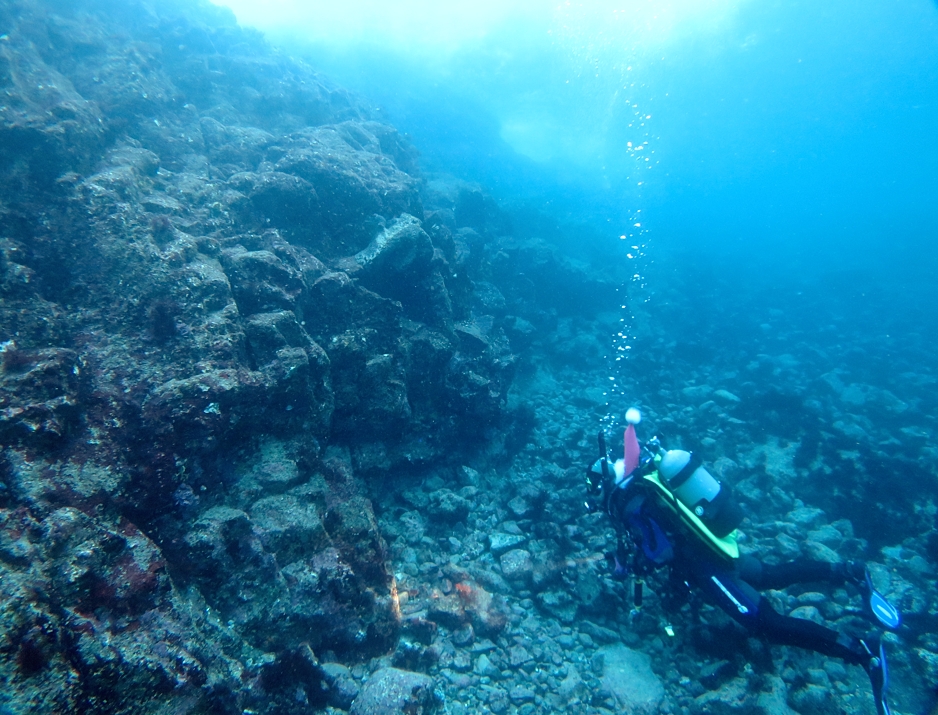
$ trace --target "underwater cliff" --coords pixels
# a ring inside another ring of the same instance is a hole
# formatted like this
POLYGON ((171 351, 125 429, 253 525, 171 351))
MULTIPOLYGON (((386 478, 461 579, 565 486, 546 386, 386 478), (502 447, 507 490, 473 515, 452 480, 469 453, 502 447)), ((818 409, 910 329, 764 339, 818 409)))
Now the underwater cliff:
POLYGON ((0 382, 2 460, 4 647, 10 707, 45 711, 130 712, 146 703, 207 708, 229 701, 274 710, 278 692, 305 688, 314 705, 331 698, 313 651, 350 664, 393 650, 401 619, 387 548, 371 504, 372 490, 393 470, 451 463, 523 428, 506 402, 517 361, 505 329, 523 344, 535 340, 545 306, 534 301, 539 279, 558 292, 589 303, 615 290, 537 242, 492 242, 505 219, 476 186, 426 183, 411 145, 356 97, 267 46, 258 34, 240 29, 229 14, 206 4, 4 2, 0 70, 4 93, 0 131, 0 216, 3 366, 0 382))

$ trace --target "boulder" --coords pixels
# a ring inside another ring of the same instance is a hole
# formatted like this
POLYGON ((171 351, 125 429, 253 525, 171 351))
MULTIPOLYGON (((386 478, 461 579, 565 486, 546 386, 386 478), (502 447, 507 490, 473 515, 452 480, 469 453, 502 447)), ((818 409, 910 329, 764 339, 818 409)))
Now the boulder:
POLYGON ((363 686, 360 692, 351 705, 350 715, 429 715, 437 711, 442 705, 441 698, 436 694, 434 682, 428 675, 392 668, 382 668, 374 673, 363 686))
POLYGON ((328 687, 327 699, 331 706, 338 709, 348 711, 361 690, 360 686, 354 678, 349 668, 339 663, 323 663, 321 667, 324 675, 324 680, 328 687))
POLYGON ((505 578, 511 581, 526 581, 530 579, 533 573, 534 567, 532 556, 527 550, 517 548, 508 551, 499 558, 502 573, 505 578))
POLYGON ((791 704, 797 712, 807 715, 827 715, 840 711, 829 686, 825 687, 815 684, 807 684, 791 694, 790 698, 791 704))
POLYGON ((527 538, 521 535, 509 534, 495 532, 488 535, 489 541, 490 549, 495 556, 500 556, 511 549, 518 548, 526 542, 527 538))
POLYGON ((433 252, 433 247, 429 237, 423 230, 419 221, 412 215, 404 214, 394 220, 374 238, 368 246, 351 258, 359 266, 356 277, 367 284, 380 285, 390 290, 396 280, 407 276, 420 277, 429 270, 433 252))
POLYGON ((276 171, 267 171, 259 173, 240 172, 229 177, 228 182, 231 187, 245 195, 249 200, 250 210, 244 218, 261 228, 273 227, 282 230, 291 241, 314 250, 321 246, 322 230, 318 196, 310 183, 298 176, 276 171))
POLYGON ((386 134, 386 129, 377 124, 345 122, 337 125, 312 127, 293 134, 285 144, 285 152, 275 165, 276 171, 301 177, 314 187, 319 199, 322 222, 326 235, 318 247, 326 258, 349 256, 365 248, 371 238, 376 222, 370 219, 376 215, 381 219, 392 219, 403 213, 422 215, 416 180, 398 168, 394 160, 383 154, 378 133, 386 134))
MULTIPOLYGON (((36 13, 43 19, 25 17, 26 27, 21 28, 10 7, 11 15, 5 28, 4 57, 15 58, 15 84, 6 84, 9 70, 4 70, 5 86, 9 87, 0 125, 0 183, 4 196, 28 186, 43 191, 53 190, 56 179, 69 172, 82 174, 90 170, 104 148, 107 138, 106 116, 97 103, 81 95, 53 63, 46 63, 41 48, 52 42, 41 8, 36 13)), ((9 67, 10 60, 4 59, 4 67, 9 67)))
POLYGON ((576 620, 578 607, 572 596, 565 590, 553 589, 537 593, 537 601, 540 606, 549 613, 563 623, 570 624, 576 620))
POLYGON ((115 523, 99 514, 90 516, 73 507, 61 507, 50 511, 40 523, 25 510, 0 509, 0 549, 3 553, 3 590, 0 600, 5 616, 0 623, 0 637, 12 645, 8 664, 10 676, 4 695, 8 703, 30 703, 16 711, 78 711, 88 692, 70 676, 74 668, 124 702, 134 701, 139 690, 162 694, 172 692, 183 699, 196 698, 211 673, 229 688, 237 682, 232 663, 222 656, 211 665, 203 654, 209 630, 194 629, 168 575, 161 550, 130 522, 115 523), (43 583, 43 599, 36 599, 36 585, 43 583), (128 622, 140 625, 128 629, 128 622))
POLYGON ((232 287, 233 294, 240 312, 245 315, 276 310, 291 310, 295 307, 297 298, 303 290, 304 286, 300 275, 271 251, 267 250, 250 251, 240 246, 222 252, 221 261, 232 287))
POLYGON ((10 443, 20 442, 45 448, 60 443, 78 427, 81 414, 80 395, 82 368, 77 355, 73 350, 62 348, 48 348, 37 350, 20 349, 12 340, 0 346, 0 440, 10 443))
POLYGON ((602 682, 604 688, 611 692, 620 708, 624 711, 641 715, 651 715, 657 712, 665 697, 665 691, 661 682, 651 669, 649 656, 629 648, 622 644, 603 646, 597 652, 602 658, 603 665, 602 682))
POLYGON ((455 594, 441 595, 437 594, 428 605, 427 615, 428 619, 451 629, 455 629, 460 627, 466 622, 466 615, 463 606, 462 600, 455 594))
POLYGON ((493 595, 480 584, 468 582, 464 582, 456 585, 465 612, 474 631, 480 635, 494 638, 504 629, 507 623, 507 610, 502 597, 493 595))
POLYGON ((288 564, 320 551, 331 545, 329 537, 325 531, 318 508, 293 494, 283 494, 259 499, 250 507, 250 515, 254 530, 266 550, 275 555, 280 563, 288 564))
POLYGON ((452 306, 443 273, 448 271, 442 253, 435 250, 430 239, 414 216, 403 214, 381 229, 367 247, 353 256, 338 262, 337 266, 352 275, 364 286, 378 294, 401 303, 406 314, 429 325, 452 330, 452 306))
POLYGON ((218 610, 224 618, 252 630, 262 628, 267 619, 282 616, 282 609, 270 613, 269 608, 285 585, 273 556, 264 550, 263 545, 254 533, 251 520, 245 512, 225 506, 215 506, 204 512, 185 536, 184 552, 186 557, 182 563, 191 571, 191 578, 200 585, 208 603, 218 610))
MULTIPOLYGON (((747 715, 754 710, 754 705, 757 700, 749 691, 748 682, 743 678, 734 678, 715 690, 708 691, 694 698, 692 712, 701 714, 726 715, 747 715)), ((783 705, 784 700, 759 697, 764 704, 783 705)), ((783 706, 781 713, 786 713, 787 706, 783 706)), ((773 709, 765 712, 775 712, 773 709)))
POLYGON ((471 502, 465 498, 448 489, 441 489, 431 492, 427 512, 429 518, 443 522, 453 524, 465 519, 471 509, 471 502))

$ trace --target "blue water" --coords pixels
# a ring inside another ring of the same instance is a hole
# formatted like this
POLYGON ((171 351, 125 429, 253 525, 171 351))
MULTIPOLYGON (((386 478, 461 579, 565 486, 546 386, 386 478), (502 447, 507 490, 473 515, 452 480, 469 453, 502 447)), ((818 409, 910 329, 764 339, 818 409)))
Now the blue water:
MULTIPOLYGON (((689 248, 738 266, 739 258, 754 262, 753 271, 783 266, 787 275, 856 267, 888 272, 889 279, 929 280, 934 263, 938 216, 938 6, 925 0, 894 2, 743 2, 715 17, 699 11, 669 37, 631 25, 628 3, 620 16, 605 2, 567 14, 545 7, 544 17, 495 28, 487 36, 439 58, 374 36, 365 43, 304 41, 302 30, 278 35, 329 75, 373 99, 422 151, 424 165, 479 182, 505 201, 525 201, 620 236, 640 208, 644 238, 654 241, 658 255, 689 248), (626 144, 647 141, 654 168, 646 171, 626 144), (633 126, 635 104, 645 121, 643 127, 633 126)), ((636 15, 646 18, 646 3, 632 3, 636 15)))
MULTIPOLYGON (((515 231, 547 238, 572 255, 623 266, 622 332, 608 335, 612 394, 652 397, 654 388, 636 383, 644 359, 671 359, 653 354, 657 338, 640 326, 655 323, 681 343, 703 350, 716 365, 743 366, 767 350, 782 352, 820 350, 828 357, 819 370, 850 369, 843 355, 853 350, 876 375, 853 374, 885 389, 900 390, 895 377, 922 363, 927 344, 938 336, 938 7, 928 0, 804 2, 518 4, 518 16, 488 21, 463 36, 442 10, 426 10, 430 28, 408 34, 407 25, 422 21, 418 3, 400 3, 400 15, 363 2, 353 3, 332 33, 315 22, 316 12, 263 16, 256 20, 272 38, 340 84, 358 90, 415 143, 428 176, 438 171, 478 183, 516 213, 515 231), (640 361, 623 366, 614 356, 640 361), (781 310, 784 321, 768 318, 781 310)), ((700 377, 677 360, 671 368, 676 384, 700 377)), ((244 7, 234 7, 244 22, 256 18, 244 7)), ((474 11, 468 4, 452 3, 462 13, 474 11)), ((914 389, 906 397, 931 400, 914 389)), ((479 14, 494 12, 481 2, 479 14)))

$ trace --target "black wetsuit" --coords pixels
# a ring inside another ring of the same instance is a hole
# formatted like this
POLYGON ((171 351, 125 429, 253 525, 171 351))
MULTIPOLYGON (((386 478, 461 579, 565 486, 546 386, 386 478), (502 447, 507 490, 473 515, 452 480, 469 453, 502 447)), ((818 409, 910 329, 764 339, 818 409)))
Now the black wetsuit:
POLYGON ((621 536, 628 533, 635 544, 633 570, 641 572, 667 565, 672 569, 672 576, 700 589, 708 600, 719 607, 749 631, 775 644, 797 646, 857 664, 864 664, 869 657, 860 640, 809 620, 782 615, 759 593, 759 589, 780 589, 799 582, 828 582, 841 585, 845 580, 843 567, 830 563, 803 559, 776 565, 764 564, 750 555, 733 559, 719 554, 687 529, 673 512, 658 501, 659 497, 638 476, 628 488, 615 490, 607 503, 607 510, 621 536), (669 543, 662 543, 662 535, 669 543))

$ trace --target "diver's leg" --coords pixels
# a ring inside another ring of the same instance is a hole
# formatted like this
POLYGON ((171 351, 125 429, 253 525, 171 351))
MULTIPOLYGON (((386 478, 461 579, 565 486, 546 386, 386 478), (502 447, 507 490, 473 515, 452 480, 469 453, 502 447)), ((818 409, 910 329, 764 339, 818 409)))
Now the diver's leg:
POLYGON ((773 609, 769 601, 755 590, 752 585, 739 578, 740 573, 747 573, 755 566, 761 566, 754 560, 738 564, 736 571, 728 574, 720 564, 706 559, 692 561, 688 572, 708 598, 751 632, 775 644, 796 646, 841 659, 864 668, 870 678, 878 715, 890 715, 886 697, 888 678, 885 656, 878 636, 861 640, 805 619, 784 616, 773 609))
POLYGON ((901 613, 884 596, 875 590, 869 571, 864 563, 859 561, 852 561, 833 563, 801 559, 781 564, 764 564, 751 556, 743 556, 738 560, 736 574, 741 579, 760 589, 781 589, 795 583, 824 581, 835 585, 850 583, 857 587, 863 599, 864 612, 875 624, 890 630, 896 630, 901 623, 901 613))
POLYGON ((863 644, 870 653, 870 659, 864 667, 868 673, 871 683, 878 715, 891 715, 887 700, 888 684, 888 668, 881 637, 865 638, 863 644))
POLYGON ((775 611, 768 600, 756 591, 752 585, 739 578, 738 573, 732 574, 713 570, 695 572, 695 580, 710 600, 747 629, 775 644, 796 646, 842 658, 852 663, 861 663, 865 653, 860 641, 809 620, 784 616, 775 611))
POLYGON ((785 616, 775 611, 767 599, 763 596, 758 603, 758 617, 754 628, 758 633, 774 644, 796 646, 834 657, 841 658, 852 664, 862 664, 869 659, 869 654, 864 648, 860 640, 806 619, 785 616))
POLYGON ((756 628, 761 595, 748 583, 739 578, 737 573, 728 572, 723 564, 708 559, 698 558, 691 562, 686 572, 694 584, 701 590, 708 601, 718 606, 739 623, 751 631, 756 628))
POLYGON ((784 616, 775 611, 763 596, 758 605, 757 632, 773 643, 800 647, 826 655, 840 658, 851 664, 860 665, 869 674, 878 715, 890 715, 887 699, 888 683, 887 663, 880 636, 876 634, 860 639, 836 631, 808 620, 784 616))
POLYGON ((821 581, 839 584, 845 582, 846 576, 844 564, 834 564, 827 562, 802 559, 780 564, 765 564, 750 556, 740 557, 737 569, 739 577, 759 589, 781 589, 796 583, 821 581))

